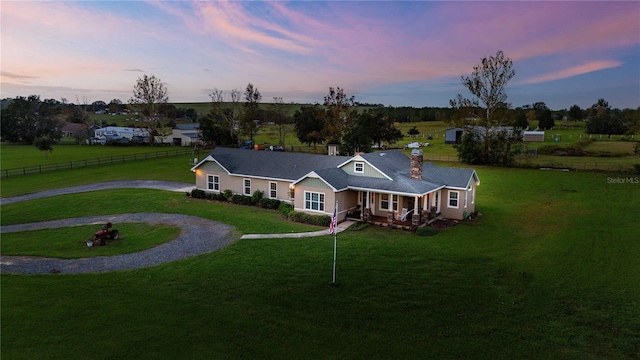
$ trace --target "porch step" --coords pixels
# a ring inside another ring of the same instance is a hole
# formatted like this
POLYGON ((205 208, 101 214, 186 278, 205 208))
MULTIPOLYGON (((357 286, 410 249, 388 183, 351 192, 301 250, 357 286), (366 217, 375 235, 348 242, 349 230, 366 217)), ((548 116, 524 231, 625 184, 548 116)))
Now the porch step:
POLYGON ((436 221, 437 220, 442 220, 443 218, 441 214, 440 216, 439 216, 428 221, 426 224, 429 225, 436 221))

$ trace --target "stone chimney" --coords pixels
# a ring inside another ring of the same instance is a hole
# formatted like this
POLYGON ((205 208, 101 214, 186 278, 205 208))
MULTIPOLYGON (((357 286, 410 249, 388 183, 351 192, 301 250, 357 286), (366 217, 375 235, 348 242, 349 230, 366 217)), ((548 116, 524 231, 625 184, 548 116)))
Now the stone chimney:
POLYGON ((422 149, 415 149, 411 151, 410 177, 413 179, 421 180, 422 178, 423 153, 422 149))

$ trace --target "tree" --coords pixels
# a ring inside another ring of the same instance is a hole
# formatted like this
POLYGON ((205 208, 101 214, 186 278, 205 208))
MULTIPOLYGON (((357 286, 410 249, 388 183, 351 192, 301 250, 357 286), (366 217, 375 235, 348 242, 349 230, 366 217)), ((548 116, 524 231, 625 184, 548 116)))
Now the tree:
POLYGON ((237 136, 234 132, 230 133, 221 122, 215 120, 213 116, 210 113, 208 116, 201 118, 199 124, 200 124, 201 138, 204 143, 215 146, 230 146, 237 145, 238 140, 237 136))
POLYGON ((104 101, 98 100, 99 101, 95 101, 91 104, 91 108, 93 112, 100 111, 104 111, 107 109, 107 105, 104 101))
POLYGON ((373 125, 375 121, 371 113, 366 112, 359 115, 343 130, 341 148, 341 154, 353 154, 356 152, 371 152, 371 146, 373 142, 373 125))
POLYGON ((389 118, 381 111, 369 111, 358 115, 354 119, 345 129, 342 139, 341 149, 341 153, 346 154, 352 154, 359 151, 364 152, 370 152, 373 144, 379 147, 384 143, 393 143, 402 138, 402 133, 393 124, 393 120, 389 118))
POLYGON ((529 127, 529 123, 527 114, 524 109, 520 108, 519 108, 515 110, 514 115, 514 120, 512 125, 517 128, 523 129, 527 129, 529 127))
POLYGON ((408 130, 408 135, 410 135, 413 139, 413 136, 416 136, 420 134, 420 132, 416 126, 414 126, 408 130))
POLYGON ((248 136, 251 141, 258 130, 260 114, 259 113, 259 104, 262 98, 262 96, 257 87, 254 87, 253 83, 248 83, 244 93, 245 99, 244 108, 244 112, 240 122, 240 130, 243 135, 248 136))
POLYGON ((121 100, 117 99, 112 99, 110 103, 108 104, 108 108, 110 113, 118 113, 122 112, 123 108, 123 104, 121 100))
POLYGON ((371 128, 371 136, 373 143, 379 147, 382 147, 383 143, 392 144, 401 139, 402 139, 402 132, 394 126, 393 120, 380 111, 376 111, 371 118, 371 123, 366 125, 371 128))
POLYGON ((237 138, 237 130, 239 123, 238 105, 241 97, 240 91, 236 89, 230 91, 231 102, 225 102, 223 91, 214 88, 213 92, 209 95, 211 98, 211 109, 209 113, 212 120, 216 122, 229 133, 229 137, 233 137, 237 138))
POLYGON ((81 120, 80 122, 83 126, 83 136, 87 139, 91 139, 91 128, 96 125, 96 121, 91 117, 87 110, 88 109, 87 100, 84 96, 82 105, 76 95, 76 100, 78 104, 75 107, 75 111, 77 118, 81 120))
POLYGON ((300 142, 305 143, 309 146, 313 143, 315 149, 317 143, 322 143, 326 140, 323 135, 324 131, 325 113, 318 104, 311 106, 301 106, 301 108, 295 112, 293 117, 295 126, 296 136, 300 142))
POLYGON ((356 116, 356 112, 352 110, 354 103, 354 96, 347 96, 342 88, 338 87, 336 88, 330 87, 328 95, 324 97, 324 102, 323 104, 326 108, 326 112, 325 125, 323 130, 324 134, 323 137, 327 139, 332 143, 341 143, 341 139, 345 128, 347 128, 356 116))
POLYGON ((44 152, 45 154, 46 159, 48 159, 48 154, 50 154, 53 150, 53 148, 54 140, 48 137, 44 136, 35 139, 33 143, 35 147, 39 150, 44 152))
POLYGON ((608 134, 609 136, 613 134, 624 134, 630 127, 628 122, 626 122, 622 112, 618 109, 611 109, 607 101, 600 99, 588 110, 589 115, 587 119, 586 132, 590 134, 608 134))
POLYGON ((0 120, 0 129, 3 140, 31 144, 36 138, 44 136, 54 139, 59 139, 61 136, 61 112, 62 108, 58 102, 52 99, 41 101, 39 95, 31 95, 28 97, 17 97, 10 102, 6 109, 2 111, 2 116, 0 120))
POLYGON ((570 107, 568 114, 569 119, 575 121, 579 121, 583 119, 583 112, 581 108, 577 105, 574 105, 570 107))
POLYGON ((286 117, 284 114, 284 105, 282 97, 273 97, 274 103, 273 101, 272 110, 274 115, 273 118, 273 122, 275 123, 278 135, 279 146, 285 147, 285 139, 287 131, 287 124, 286 117))
POLYGON ((149 76, 145 74, 142 78, 138 78, 133 90, 133 96, 128 102, 139 109, 148 128, 150 136, 150 145, 154 144, 154 137, 157 133, 157 130, 160 125, 160 121, 158 113, 161 106, 168 102, 167 89, 160 79, 153 75, 149 76))
POLYGON ((538 102, 534 103, 532 107, 536 114, 538 121, 538 127, 542 129, 550 129, 555 126, 555 122, 552 116, 551 111, 544 102, 538 102))
MULTIPOLYGON (((465 131, 473 133, 469 141, 482 141, 482 152, 480 157, 483 164, 491 164, 496 157, 492 150, 497 148, 489 145, 495 140, 492 134, 496 127, 507 123, 506 117, 509 106, 507 102, 506 86, 510 79, 515 75, 512 60, 504 55, 502 51, 498 51, 496 55, 482 58, 481 63, 474 66, 471 76, 461 76, 461 82, 475 98, 469 99, 458 94, 456 99, 450 100, 450 106, 456 110, 457 114, 453 121, 456 126, 465 128, 465 131)), ((501 165, 507 161, 499 161, 501 165)))

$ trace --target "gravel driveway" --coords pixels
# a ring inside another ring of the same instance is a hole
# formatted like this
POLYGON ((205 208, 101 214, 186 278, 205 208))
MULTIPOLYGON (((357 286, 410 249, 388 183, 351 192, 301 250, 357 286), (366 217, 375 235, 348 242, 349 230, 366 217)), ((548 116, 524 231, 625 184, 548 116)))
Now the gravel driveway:
POLYGON ((182 230, 179 236, 174 240, 140 252, 113 256, 76 259, 63 259, 21 256, 0 256, 0 273, 36 274, 55 273, 78 273, 105 272, 132 269, 151 266, 218 250, 239 238, 232 226, 198 217, 178 214, 146 213, 135 213, 100 216, 93 216, 52 221, 4 226, 0 227, 0 233, 4 233, 93 224, 103 224, 109 221, 114 223, 141 222, 152 224, 166 224, 180 227, 182 230))
MULTIPOLYGON (((0 234, 4 233, 93 224, 103 224, 108 221, 115 223, 134 222, 142 222, 150 224, 165 224, 179 226, 182 230, 178 238, 150 249, 135 253, 114 256, 77 259, 63 259, 21 256, 0 256, 0 273, 40 274, 49 273, 78 273, 103 272, 132 269, 155 265, 217 250, 227 245, 239 237, 234 228, 228 225, 198 217, 178 214, 144 213, 94 216, 42 222, 4 226, 0 227, 0 234)), ((67 194, 123 188, 144 188, 173 191, 191 191, 193 184, 179 182, 148 180, 130 180, 128 181, 112 181, 51 190, 0 199, 0 205, 67 194)))
MULTIPOLYGON (((125 270, 151 266, 218 250, 223 247, 240 238, 234 227, 207 219, 179 214, 149 213, 125 214, 83 217, 43 222, 0 226, 0 234, 5 233, 94 224, 101 225, 107 222, 120 223, 129 222, 155 224, 167 224, 181 227, 182 231, 178 238, 150 249, 135 253, 114 256, 77 259, 63 259, 26 256, 0 256, 0 273, 31 274, 60 273, 87 273, 125 270)), ((45 191, 0 199, 0 205, 67 194, 123 188, 144 188, 183 192, 191 191, 194 186, 187 183, 150 180, 134 180, 132 181, 113 181, 45 191)), ((326 230, 312 232, 279 234, 244 234, 242 239, 292 238, 322 236, 329 234, 326 230)), ((336 232, 345 231, 354 221, 345 221, 337 225, 336 232)))

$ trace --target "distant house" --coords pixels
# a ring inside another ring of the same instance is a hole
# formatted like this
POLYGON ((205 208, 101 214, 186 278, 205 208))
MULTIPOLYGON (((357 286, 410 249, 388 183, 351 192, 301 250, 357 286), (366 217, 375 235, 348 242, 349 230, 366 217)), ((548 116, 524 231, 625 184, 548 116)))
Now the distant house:
POLYGON ((250 196, 257 190, 263 191, 265 197, 292 203, 295 210, 311 214, 332 214, 337 203, 339 220, 343 220, 348 214, 362 220, 400 226, 418 226, 437 216, 452 219, 464 219, 475 211, 476 189, 480 182, 479 177, 473 169, 440 167, 430 163, 423 164, 422 149, 413 150, 410 158, 398 150, 361 154, 350 157, 285 152, 255 151, 218 147, 191 169, 196 175, 196 188, 207 192, 218 193, 228 189, 234 193, 250 196))
POLYGON ((523 134, 523 141, 526 142, 544 142, 544 138, 545 132, 543 131, 524 131, 523 134))
MULTIPOLYGON (((450 128, 445 131, 445 144, 460 144, 463 134, 467 131, 472 131, 477 134, 481 138, 483 138, 485 133, 485 128, 480 126, 471 126, 464 128, 450 128)), ((500 132, 505 132, 511 137, 514 133, 514 127, 510 126, 495 126, 489 128, 489 133, 500 132)))
POLYGON ((67 123, 61 128, 62 137, 71 138, 73 138, 81 135, 85 132, 85 128, 82 124, 74 123, 67 123))
POLYGON ((445 144, 457 144, 461 143, 461 139, 464 131, 462 128, 456 128, 458 127, 454 128, 446 129, 445 134, 445 144))
POLYGON ((94 136, 98 142, 104 143, 108 139, 116 137, 123 138, 127 139, 127 141, 131 141, 135 138, 149 139, 149 132, 147 129, 139 128, 121 127, 109 126, 104 128, 94 129, 94 136))
POLYGON ((192 146, 197 143, 201 145, 203 144, 200 132, 198 123, 192 123, 190 124, 181 124, 177 125, 172 129, 172 133, 169 135, 160 137, 156 137, 158 142, 171 144, 175 146, 192 146))

